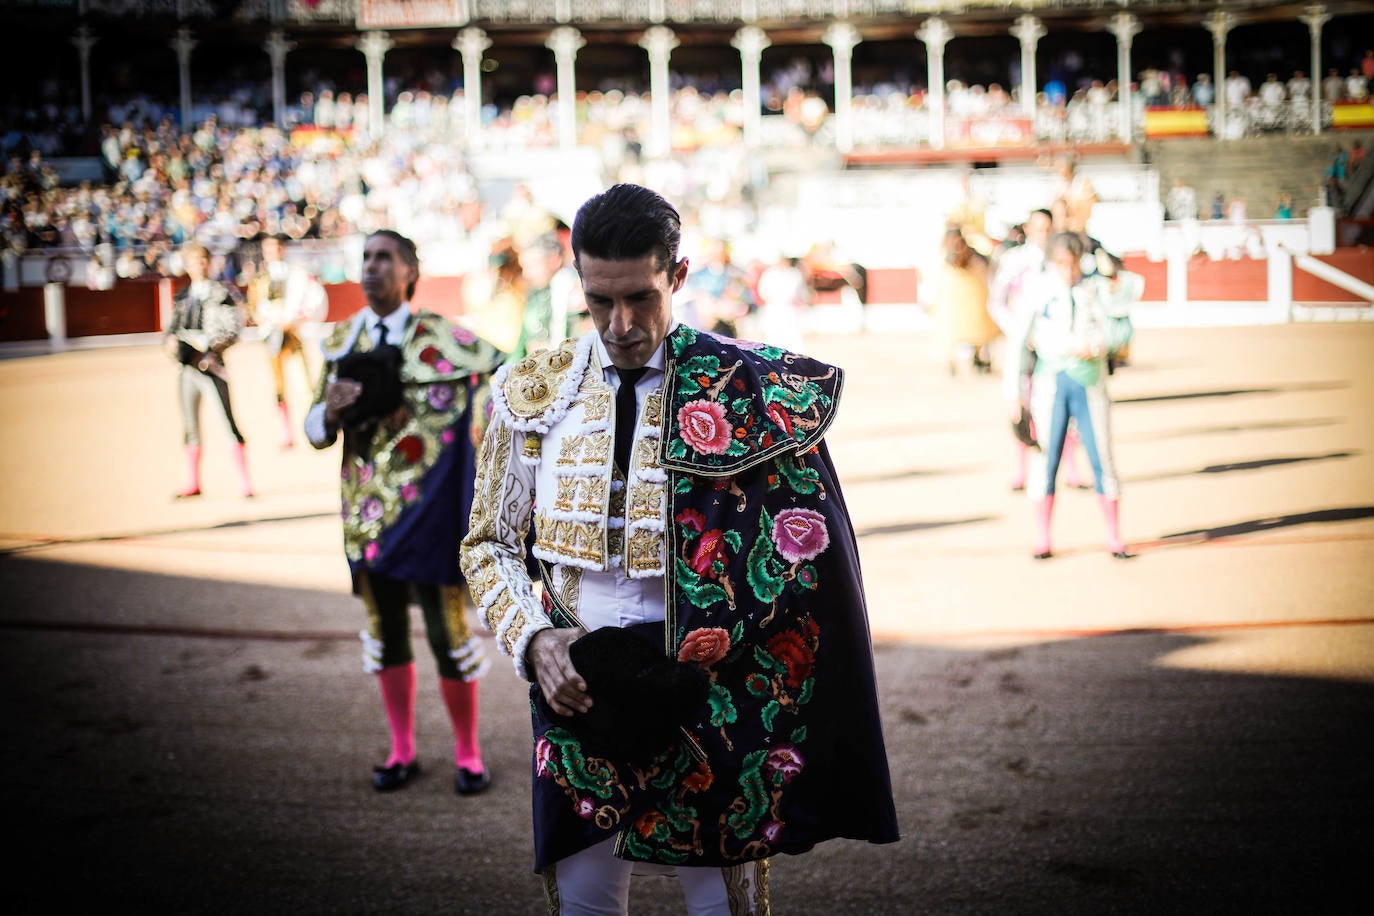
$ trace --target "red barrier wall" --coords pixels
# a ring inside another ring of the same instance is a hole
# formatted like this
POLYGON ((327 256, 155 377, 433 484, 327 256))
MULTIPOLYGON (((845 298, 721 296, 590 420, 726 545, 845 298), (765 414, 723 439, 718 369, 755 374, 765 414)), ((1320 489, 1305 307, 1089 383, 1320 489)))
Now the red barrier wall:
MULTIPOLYGON (((1293 278, 1293 298, 1295 302, 1313 302, 1354 303, 1365 301, 1350 293, 1295 267, 1293 278)), ((1374 250, 1365 245, 1352 248, 1339 249, 1332 255, 1317 256, 1317 260, 1327 263, 1367 283, 1374 284, 1374 250)))
POLYGON ((1188 262, 1187 297, 1190 301, 1265 301, 1268 297, 1267 261, 1246 259, 1215 261, 1202 257, 1195 257, 1188 262))
MULTIPOLYGON (((463 277, 422 277, 417 284, 412 304, 415 308, 425 308, 447 317, 457 317, 466 311, 462 296, 463 277)), ((364 307, 366 303, 360 284, 355 282, 325 285, 328 301, 327 321, 334 322, 348 318, 364 307)))
POLYGON ((7 342, 42 340, 47 338, 42 287, 26 287, 12 293, 0 293, 0 341, 7 342))

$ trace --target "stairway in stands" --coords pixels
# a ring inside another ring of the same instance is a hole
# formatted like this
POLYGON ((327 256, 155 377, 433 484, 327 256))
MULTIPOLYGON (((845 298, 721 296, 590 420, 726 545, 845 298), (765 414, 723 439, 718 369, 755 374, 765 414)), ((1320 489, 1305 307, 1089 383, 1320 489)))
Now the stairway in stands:
POLYGON ((1228 203, 1238 197, 1245 200, 1249 219, 1272 219, 1278 194, 1285 191, 1292 198, 1294 217, 1302 218, 1310 207, 1324 201, 1321 194, 1326 169, 1337 146, 1348 146, 1358 138, 1368 149, 1374 140, 1374 131, 1342 131, 1313 136, 1271 135, 1221 142, 1208 138, 1186 138, 1150 141, 1142 145, 1145 161, 1160 172, 1160 195, 1166 195, 1178 177, 1196 190, 1201 218, 1208 218, 1211 199, 1219 190, 1228 203))

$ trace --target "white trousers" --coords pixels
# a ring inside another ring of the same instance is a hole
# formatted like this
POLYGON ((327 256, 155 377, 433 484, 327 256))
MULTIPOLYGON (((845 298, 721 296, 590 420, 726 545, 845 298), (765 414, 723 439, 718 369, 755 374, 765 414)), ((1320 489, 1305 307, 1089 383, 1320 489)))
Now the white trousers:
POLYGON ((619 859, 614 856, 615 837, 558 861, 545 875, 550 914, 557 916, 625 916, 628 912, 631 874, 671 876, 675 874, 682 888, 689 916, 767 916, 769 911, 767 885, 767 860, 726 868, 704 867, 683 867, 671 868, 619 859))

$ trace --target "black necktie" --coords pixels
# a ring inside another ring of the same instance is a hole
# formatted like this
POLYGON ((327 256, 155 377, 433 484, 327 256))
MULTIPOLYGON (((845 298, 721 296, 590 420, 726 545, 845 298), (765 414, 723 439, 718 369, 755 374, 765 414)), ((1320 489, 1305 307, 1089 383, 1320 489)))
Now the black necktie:
POLYGON ((628 462, 637 419, 636 383, 648 371, 646 366, 635 369, 617 369, 620 379, 620 385, 616 395, 615 454, 616 465, 628 476, 628 462))
POLYGON ((384 322, 379 321, 375 327, 376 333, 376 341, 373 348, 379 348, 387 344, 388 329, 384 322))

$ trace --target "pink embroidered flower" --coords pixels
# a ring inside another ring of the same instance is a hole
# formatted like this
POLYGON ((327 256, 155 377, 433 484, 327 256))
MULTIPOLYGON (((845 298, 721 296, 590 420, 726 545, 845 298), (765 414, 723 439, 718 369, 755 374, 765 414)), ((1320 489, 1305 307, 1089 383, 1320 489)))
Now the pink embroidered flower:
POLYGON ((550 775, 553 770, 553 744, 546 737, 542 736, 537 739, 535 746, 535 756, 536 776, 541 777, 550 775))
POLYGON ((383 506, 381 501, 374 497, 370 497, 363 501, 359 508, 359 515, 363 522, 372 522, 381 518, 383 513, 383 506))
POLYGON ((427 401, 435 410, 445 411, 454 403, 454 394, 452 386, 444 384, 430 385, 427 391, 427 401))
POLYGON ((380 549, 377 543, 374 541, 368 543, 365 547, 363 553, 364 559, 369 562, 374 561, 379 556, 380 549))
POLYGON ((815 558, 829 546, 829 537, 824 517, 814 510, 802 508, 790 508, 781 511, 775 518, 772 529, 772 539, 780 554, 788 561, 794 563, 815 558))
POLYGON ((723 564, 728 562, 723 534, 720 529, 713 529, 703 534, 689 565, 699 575, 711 574, 713 565, 718 561, 723 564))
POLYGON ((724 454, 730 445, 733 431, 730 424, 725 420, 725 407, 717 402, 700 399, 686 403, 679 411, 677 417, 683 440, 699 454, 724 454))
POLYGON ((451 444, 455 438, 455 433, 452 428, 446 428, 441 433, 440 437, 442 442, 446 445, 451 444))
POLYGON ((723 658, 730 648, 730 637, 726 630, 719 628, 699 628, 687 633, 681 645, 677 657, 679 662, 694 662, 704 667, 711 665, 723 658))
POLYGON ((576 812, 580 817, 590 820, 596 815, 596 806, 592 799, 588 798, 581 798, 577 800, 576 808, 576 812))
POLYGON ((473 333, 465 328, 458 326, 454 326, 451 331, 451 335, 454 341, 461 345, 469 345, 475 342, 477 338, 473 333))
POLYGON ((454 368, 452 363, 444 359, 439 359, 434 366, 436 372, 443 374, 453 373, 454 368))
POLYGON ((401 486, 400 493, 402 500, 407 503, 412 502, 418 497, 418 487, 413 483, 406 483, 401 486))
POLYGON ((765 840, 770 843, 776 843, 781 833, 783 826, 781 822, 775 820, 769 822, 763 826, 762 831, 765 840))
POLYGON ((365 463, 359 468, 358 477, 360 483, 365 484, 372 478, 374 471, 373 467, 371 463, 365 463))
POLYGON ((805 765, 804 760, 794 745, 788 744, 782 744, 770 751, 764 762, 764 770, 774 778, 775 783, 784 785, 801 772, 805 765))

